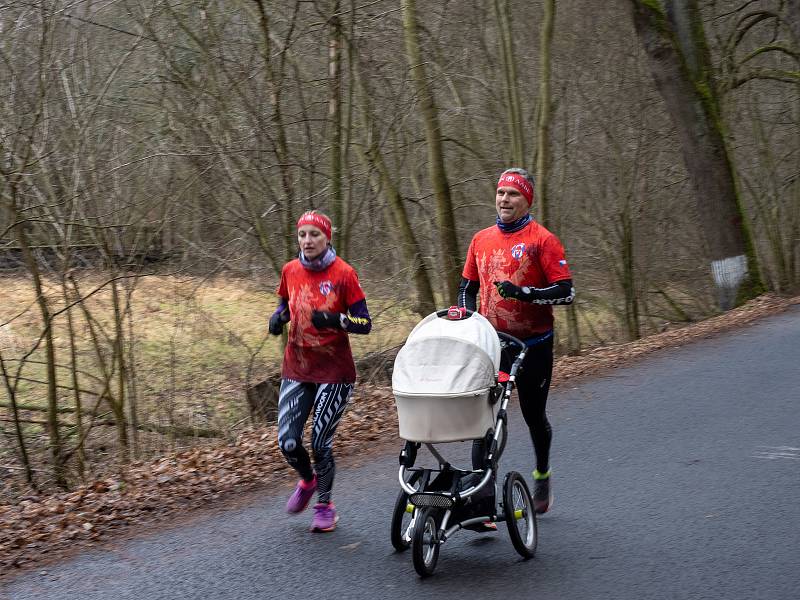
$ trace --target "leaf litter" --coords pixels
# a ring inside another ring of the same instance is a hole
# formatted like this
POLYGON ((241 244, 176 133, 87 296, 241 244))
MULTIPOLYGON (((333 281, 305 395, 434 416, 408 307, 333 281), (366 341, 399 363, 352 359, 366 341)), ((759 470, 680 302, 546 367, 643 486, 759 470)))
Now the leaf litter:
MULTIPOLYGON (((24 496, 12 504, 0 504, 0 579, 42 566, 91 546, 112 541, 138 531, 146 525, 161 524, 193 509, 221 506, 247 491, 261 492, 287 484, 295 478, 278 449, 275 425, 244 431, 234 443, 194 448, 148 462, 131 463, 118 473, 105 476, 69 492, 24 496)), ((800 297, 789 298, 768 294, 751 301, 739 308, 706 320, 631 342, 594 348, 578 356, 559 357, 555 365, 553 383, 554 388, 580 377, 599 374, 626 364, 657 350, 674 347, 742 326, 800 303, 800 297)), ((352 461, 364 458, 366 453, 382 452, 401 445, 397 432, 397 420, 391 389, 385 386, 362 385, 356 387, 356 392, 337 433, 336 456, 352 461)))

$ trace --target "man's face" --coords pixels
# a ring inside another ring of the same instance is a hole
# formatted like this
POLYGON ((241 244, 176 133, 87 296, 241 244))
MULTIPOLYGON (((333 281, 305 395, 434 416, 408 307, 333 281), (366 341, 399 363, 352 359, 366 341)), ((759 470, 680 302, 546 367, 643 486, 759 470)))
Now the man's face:
POLYGON ((303 225, 298 230, 298 241, 300 248, 307 259, 311 260, 319 256, 327 247, 328 240, 320 229, 311 225, 303 225))
POLYGON ((510 223, 517 220, 522 217, 528 212, 529 208, 527 201, 520 191, 513 187, 507 186, 502 186, 496 189, 496 208, 498 216, 503 223, 510 223))

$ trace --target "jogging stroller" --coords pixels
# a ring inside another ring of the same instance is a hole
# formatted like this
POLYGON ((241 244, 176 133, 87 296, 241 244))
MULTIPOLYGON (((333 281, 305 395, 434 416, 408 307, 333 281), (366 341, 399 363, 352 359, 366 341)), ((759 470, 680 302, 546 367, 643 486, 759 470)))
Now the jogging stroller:
POLYGON ((455 307, 427 315, 411 332, 395 360, 392 383, 398 416, 400 437, 406 441, 399 457, 399 480, 401 488, 396 501, 391 522, 391 542, 398 552, 411 548, 414 568, 421 577, 427 577, 435 571, 440 547, 461 528, 484 530, 487 523, 505 522, 514 547, 525 559, 534 557, 538 541, 537 521, 529 489, 523 477, 515 470, 506 474, 499 496, 497 486, 498 463, 505 446, 507 426, 507 406, 514 387, 516 375, 526 353, 526 346, 518 339, 499 332, 480 314, 455 307), (478 452, 473 447, 473 469, 455 468, 433 444, 479 439, 478 452), (437 463, 436 467, 415 467, 419 448, 424 444, 437 463), (514 357, 508 374, 499 371, 503 351, 514 357))

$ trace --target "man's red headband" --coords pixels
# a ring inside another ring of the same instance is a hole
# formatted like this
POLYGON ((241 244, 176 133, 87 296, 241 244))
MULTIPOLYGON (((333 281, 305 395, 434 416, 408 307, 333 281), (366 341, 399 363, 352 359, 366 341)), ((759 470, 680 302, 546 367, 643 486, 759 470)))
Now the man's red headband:
POLYGON ((299 219, 297 223, 297 229, 305 225, 311 225, 321 230, 328 240, 330 241, 332 236, 332 223, 327 217, 319 213, 310 211, 303 214, 299 219))
POLYGON ((496 188, 505 187, 511 187, 519 191, 526 198, 529 208, 532 204, 533 198, 533 189, 529 181, 523 176, 517 173, 508 173, 508 172, 501 175, 496 188))

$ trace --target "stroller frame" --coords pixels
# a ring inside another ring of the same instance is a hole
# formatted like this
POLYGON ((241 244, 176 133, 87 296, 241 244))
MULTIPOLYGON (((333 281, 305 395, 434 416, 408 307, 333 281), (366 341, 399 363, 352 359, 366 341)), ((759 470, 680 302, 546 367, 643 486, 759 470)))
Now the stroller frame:
MULTIPOLYGON (((507 437, 507 409, 520 367, 527 353, 527 346, 517 338, 498 331, 502 350, 517 348, 518 352, 512 362, 507 381, 497 378, 490 392, 490 403, 501 402, 494 424, 483 439, 483 468, 463 469, 454 468, 437 449, 434 443, 424 442, 425 446, 438 463, 438 468, 415 467, 418 450, 423 442, 406 441, 399 457, 398 479, 401 489, 396 502, 392 523, 392 542, 397 552, 411 548, 415 569, 421 577, 428 577, 435 569, 440 547, 459 530, 502 521, 506 522, 512 542, 518 553, 526 559, 534 557, 538 539, 538 529, 529 489, 523 477, 517 472, 507 472, 503 485, 502 501, 498 503, 496 479, 499 459, 502 455, 507 437), (471 514, 473 504, 480 507, 480 514, 471 514), (527 526, 524 532, 520 532, 520 521, 524 519, 527 526), (410 512, 411 519, 406 526, 403 519, 410 512)), ((439 318, 448 315, 448 310, 437 311, 439 318)))

